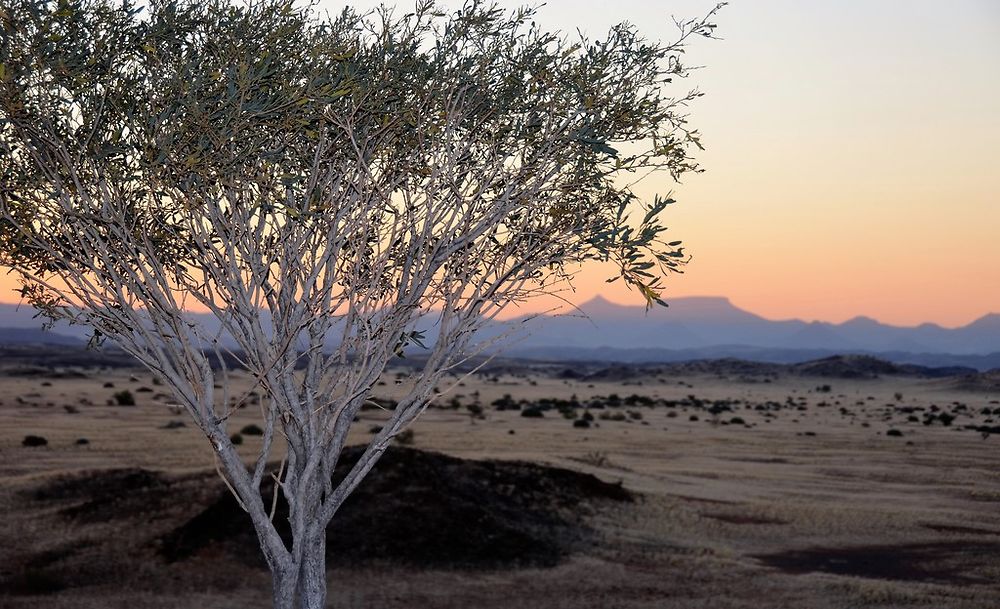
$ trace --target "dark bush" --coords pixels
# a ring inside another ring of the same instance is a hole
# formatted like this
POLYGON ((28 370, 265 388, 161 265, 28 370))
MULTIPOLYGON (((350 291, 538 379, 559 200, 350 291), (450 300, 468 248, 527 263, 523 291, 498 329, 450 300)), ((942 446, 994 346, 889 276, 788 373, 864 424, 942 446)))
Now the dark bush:
POLYGON ((243 436, 238 433, 231 436, 230 439, 233 445, 241 445, 243 442, 243 436))
POLYGON ((533 406, 524 408, 521 412, 521 417, 536 418, 543 418, 544 416, 543 411, 539 408, 533 406))
POLYGON ((590 421, 583 419, 578 419, 573 422, 573 428, 590 428, 591 426, 590 421))
POLYGON ((112 396, 118 406, 133 406, 136 404, 135 399, 132 393, 128 390, 124 390, 114 394, 112 396))
POLYGON ((897 429, 891 429, 886 432, 887 437, 888 436, 895 437, 902 437, 903 435, 902 431, 901 431, 897 429))
POLYGON ((248 436, 261 436, 264 432, 262 428, 255 424, 250 424, 245 426, 240 430, 240 434, 248 436))
POLYGON ((34 435, 26 435, 22 441, 22 445, 26 447, 33 447, 46 446, 48 443, 47 439, 43 437, 34 435))

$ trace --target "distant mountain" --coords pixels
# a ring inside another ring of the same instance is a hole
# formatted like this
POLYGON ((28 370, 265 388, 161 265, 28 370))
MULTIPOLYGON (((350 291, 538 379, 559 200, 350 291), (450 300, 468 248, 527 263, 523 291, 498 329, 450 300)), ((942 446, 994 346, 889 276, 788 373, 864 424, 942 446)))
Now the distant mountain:
MULTIPOLYGON (((964 327, 949 329, 930 323, 912 327, 893 326, 860 316, 839 324, 793 320, 770 320, 737 307, 724 297, 694 297, 670 299, 668 308, 617 305, 599 296, 564 314, 531 319, 527 316, 492 326, 482 333, 486 339, 514 326, 522 333, 506 351, 512 355, 544 359, 631 361, 674 361, 730 357, 779 363, 792 363, 844 353, 873 354, 897 363, 931 366, 965 366, 983 370, 1000 366, 1000 314, 988 314, 964 327)), ((0 327, 41 330, 41 322, 30 308, 0 305, 0 327)), ((88 333, 85 327, 57 324, 54 332, 83 340, 88 333)), ((213 332, 219 325, 211 316, 192 314, 191 318, 213 332)), ((432 341, 433 329, 430 321, 419 325, 432 341)), ((0 342, 14 340, 14 334, 0 334, 0 342)))
POLYGON ((25 345, 84 346, 85 342, 78 338, 40 329, 30 328, 18 328, 0 327, 0 345, 6 346, 15 345, 25 345))
POLYGON ((583 314, 555 316, 532 322, 530 333, 518 346, 520 350, 566 346, 593 349, 658 349, 683 350, 712 348, 725 345, 769 349, 833 352, 879 352, 942 353, 961 355, 983 355, 1000 351, 1000 314, 987 315, 965 327, 948 329, 932 324, 909 327, 891 326, 866 317, 858 317, 840 324, 794 320, 769 320, 736 307, 727 298, 711 297, 680 298, 669 300, 669 308, 655 308, 645 312, 644 307, 616 305, 599 296, 578 307, 583 314))

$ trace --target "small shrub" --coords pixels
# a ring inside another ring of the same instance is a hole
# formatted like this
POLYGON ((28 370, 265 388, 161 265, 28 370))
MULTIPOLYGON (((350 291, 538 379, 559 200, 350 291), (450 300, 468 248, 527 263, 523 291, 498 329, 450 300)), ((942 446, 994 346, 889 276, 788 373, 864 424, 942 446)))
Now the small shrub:
POLYGON ((888 436, 895 437, 902 437, 903 435, 902 431, 901 431, 897 429, 891 429, 886 432, 887 437, 888 436))
POLYGON ((90 443, 88 439, 86 438, 79 438, 75 441, 75 445, 80 446, 89 445, 90 443))
POLYGON ((238 433, 231 436, 230 439, 233 445, 241 445, 243 442, 243 436, 238 433))
POLYGON ((521 416, 529 418, 543 418, 544 416, 543 412, 540 408, 532 406, 525 408, 521 411, 521 416))
POLYGON ((48 443, 47 439, 43 437, 34 435, 26 435, 22 441, 22 445, 26 447, 35 447, 46 446, 48 443))
POLYGON ((105 382, 103 385, 104 388, 114 388, 114 386, 115 386, 113 382, 105 382))
POLYGON ((264 432, 262 428, 255 424, 250 424, 245 426, 240 430, 240 434, 247 436, 261 436, 264 432))
POLYGON ((80 412, 78 408, 76 406, 70 405, 64 405, 63 407, 65 411, 69 414, 76 414, 80 412))
POLYGON ((133 406, 136 404, 135 399, 131 391, 127 390, 123 390, 114 394, 112 396, 118 406, 133 406))
POLYGON ((590 428, 590 421, 583 419, 578 419, 573 421, 573 428, 590 428))

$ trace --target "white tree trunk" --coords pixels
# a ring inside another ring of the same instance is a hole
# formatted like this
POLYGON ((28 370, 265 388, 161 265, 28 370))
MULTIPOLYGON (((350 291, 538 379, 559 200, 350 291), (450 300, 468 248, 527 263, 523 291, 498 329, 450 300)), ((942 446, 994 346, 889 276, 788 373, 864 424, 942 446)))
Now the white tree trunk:
POLYGON ((325 547, 326 535, 325 530, 320 528, 317 532, 310 528, 310 539, 303 540, 305 547, 299 572, 298 588, 299 602, 298 609, 325 609, 327 587, 326 574, 325 547))
POLYGON ((325 609, 327 588, 325 550, 325 530, 311 527, 306 532, 307 538, 295 541, 304 546, 300 564, 272 570, 273 582, 273 609, 325 609))

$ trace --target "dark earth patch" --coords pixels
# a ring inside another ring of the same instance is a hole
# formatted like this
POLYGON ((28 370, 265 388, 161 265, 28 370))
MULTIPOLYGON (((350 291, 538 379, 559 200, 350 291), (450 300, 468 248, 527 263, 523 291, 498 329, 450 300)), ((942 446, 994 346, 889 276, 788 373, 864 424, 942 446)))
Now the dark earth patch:
POLYGON ((163 474, 139 468, 118 469, 88 472, 75 475, 59 477, 35 489, 31 494, 34 501, 68 504, 59 510, 61 515, 85 522, 104 522, 131 517, 137 512, 149 512, 158 510, 165 501, 174 501, 171 488, 175 482, 163 474))
POLYGON ((668 495, 671 497, 685 502, 696 503, 703 503, 717 505, 738 505, 738 502, 726 500, 707 498, 685 495, 668 495))
POLYGON ((707 518, 731 524, 744 525, 782 525, 789 523, 783 520, 739 514, 711 513, 702 513, 701 516, 707 518))
POLYGON ((962 534, 973 535, 977 535, 1000 536, 1000 530, 993 530, 974 527, 927 523, 922 525, 925 528, 938 532, 962 534))
POLYGON ((976 571, 982 568, 984 555, 1000 556, 1000 542, 928 542, 894 545, 835 547, 818 547, 752 556, 764 564, 790 574, 801 574, 819 572, 875 579, 910 581, 946 584, 966 584, 991 583, 989 577, 976 571))
MULTIPOLYGON (((633 495, 619 484, 606 483, 591 475, 523 462, 467 460, 395 446, 382 459, 342 508, 328 530, 329 565, 387 564, 465 570, 552 566, 571 553, 596 543, 596 533, 586 524, 586 516, 606 505, 634 501, 633 495)), ((134 566, 159 564, 158 570, 199 565, 188 560, 208 557, 220 565, 264 567, 249 519, 213 471, 173 476, 133 467, 60 476, 10 497, 18 502, 16 509, 46 515, 61 533, 58 545, 0 551, 0 590, 19 595, 51 594, 68 589, 143 579, 134 566)), ((362 452, 360 446, 346 449, 336 475, 341 477, 362 452)), ((280 502, 275 522, 287 522, 287 507, 280 502)))
MULTIPOLYGON (((580 517, 592 510, 595 501, 632 501, 632 495, 620 485, 606 483, 589 474, 521 462, 464 460, 440 454, 397 447, 386 453, 355 493, 345 502, 328 529, 327 553, 331 563, 388 563, 429 567, 468 569, 552 566, 573 549, 587 543, 592 534, 580 517)), ((196 516, 161 538, 161 554, 169 561, 183 560, 207 549, 220 550, 236 559, 263 566, 249 519, 228 492, 221 495, 196 516)), ((361 454, 360 446, 347 449, 334 477, 342 476, 361 454)), ((287 508, 282 501, 274 522, 287 523, 287 508)))

